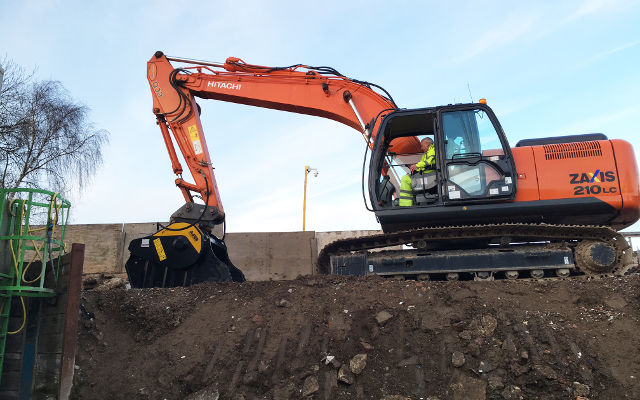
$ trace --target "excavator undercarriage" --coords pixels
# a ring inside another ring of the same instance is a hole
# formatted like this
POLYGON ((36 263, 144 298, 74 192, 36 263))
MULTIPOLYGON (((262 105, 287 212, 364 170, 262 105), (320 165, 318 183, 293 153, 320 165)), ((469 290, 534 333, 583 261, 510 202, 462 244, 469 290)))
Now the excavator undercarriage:
POLYGON ((423 280, 449 280, 468 279, 481 280, 581 276, 621 275, 638 264, 638 260, 623 236, 609 227, 512 223, 466 226, 432 227, 342 240, 331 243, 323 249, 318 259, 319 272, 346 275, 360 275, 375 274, 400 278, 411 278, 423 280), (389 250, 384 248, 409 245, 415 249, 389 250))

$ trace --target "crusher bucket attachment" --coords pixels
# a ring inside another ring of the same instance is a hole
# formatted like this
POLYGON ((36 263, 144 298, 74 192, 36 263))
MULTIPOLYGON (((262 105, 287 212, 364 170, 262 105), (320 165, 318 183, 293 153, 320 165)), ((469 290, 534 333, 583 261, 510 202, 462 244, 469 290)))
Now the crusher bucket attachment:
POLYGON ((245 278, 242 272, 232 264, 228 256, 226 245, 223 241, 204 232, 197 226, 182 222, 171 224, 153 235, 133 240, 129 245, 130 257, 125 266, 131 286, 135 288, 188 286, 203 282, 224 282, 229 281, 244 282, 245 278))

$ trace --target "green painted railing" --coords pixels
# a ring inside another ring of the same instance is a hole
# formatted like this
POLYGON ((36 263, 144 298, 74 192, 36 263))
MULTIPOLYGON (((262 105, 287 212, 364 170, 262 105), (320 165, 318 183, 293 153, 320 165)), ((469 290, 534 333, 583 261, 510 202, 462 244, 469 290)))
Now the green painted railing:
POLYGON ((64 238, 69 215, 70 203, 55 192, 38 189, 18 188, 14 189, 0 189, 0 378, 2 373, 7 335, 20 333, 24 327, 26 316, 24 297, 51 297, 56 295, 57 283, 61 265, 61 258, 65 251, 64 238), (9 327, 12 299, 19 296, 22 307, 22 324, 17 330, 9 332, 9 327))

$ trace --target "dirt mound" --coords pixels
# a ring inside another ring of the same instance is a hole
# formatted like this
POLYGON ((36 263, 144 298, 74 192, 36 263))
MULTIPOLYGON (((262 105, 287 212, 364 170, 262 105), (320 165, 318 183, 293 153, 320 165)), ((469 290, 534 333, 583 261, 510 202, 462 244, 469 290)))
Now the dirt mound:
POLYGON ((308 276, 292 281, 197 285, 192 288, 84 291, 74 398, 82 399, 390 399, 611 399, 640 399, 640 275, 596 280, 468 282, 432 282, 396 281, 375 277, 308 276))

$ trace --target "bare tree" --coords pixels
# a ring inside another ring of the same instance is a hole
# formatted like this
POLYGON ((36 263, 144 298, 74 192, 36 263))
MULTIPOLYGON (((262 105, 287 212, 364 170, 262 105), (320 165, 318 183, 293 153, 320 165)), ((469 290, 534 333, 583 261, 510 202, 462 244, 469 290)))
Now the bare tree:
POLYGON ((27 73, 13 62, 0 59, 0 68, 4 68, 4 80, 0 94, 0 188, 25 187, 40 187, 64 193, 68 192, 76 184, 79 189, 93 176, 102 162, 101 146, 108 141, 108 132, 95 128, 89 119, 89 109, 73 100, 59 81, 37 81, 32 73, 27 73))

